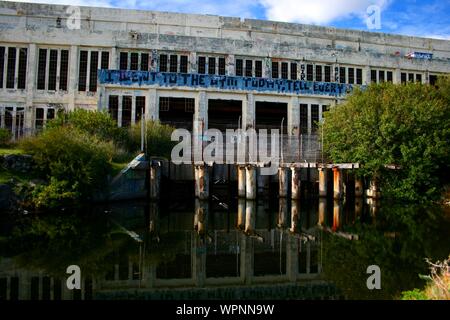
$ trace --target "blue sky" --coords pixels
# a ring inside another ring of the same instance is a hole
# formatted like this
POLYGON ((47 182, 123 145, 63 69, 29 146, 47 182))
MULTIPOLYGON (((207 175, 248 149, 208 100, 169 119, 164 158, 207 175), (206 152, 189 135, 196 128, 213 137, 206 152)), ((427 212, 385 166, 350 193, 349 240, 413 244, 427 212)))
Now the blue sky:
POLYGON ((295 22, 342 28, 347 28, 370 31, 376 31, 400 34, 438 38, 450 40, 450 0, 309 0, 175 0, 149 0, 145 1, 127 0, 42 0, 32 1, 26 0, 25 2, 57 3, 69 5, 83 5, 140 9, 192 13, 211 14, 247 18, 253 18, 289 22, 295 22), (380 23, 381 29, 373 29, 369 30, 366 21, 368 15, 367 8, 372 5, 376 5, 380 10, 380 23))

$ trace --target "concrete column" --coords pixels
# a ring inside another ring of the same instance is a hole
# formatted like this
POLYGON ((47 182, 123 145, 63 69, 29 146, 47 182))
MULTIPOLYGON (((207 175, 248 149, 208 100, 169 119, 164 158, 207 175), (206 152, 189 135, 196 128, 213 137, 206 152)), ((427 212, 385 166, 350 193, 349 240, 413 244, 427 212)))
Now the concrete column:
POLYGON ((298 227, 299 213, 300 209, 299 204, 296 200, 292 200, 291 203, 291 221, 290 232, 294 233, 298 232, 298 227))
POLYGON ((307 130, 309 136, 312 132, 312 119, 311 104, 308 104, 307 107, 307 130))
POLYGON ((26 102, 24 118, 24 131, 25 135, 30 135, 34 127, 33 118, 34 120, 33 103, 35 86, 36 74, 36 70, 37 66, 36 57, 37 49, 35 44, 29 44, 28 51, 27 56, 28 54, 28 60, 26 80, 26 102))
POLYGON ((291 199, 293 199, 297 200, 301 198, 301 168, 291 167, 291 199))
POLYGON ((145 107, 145 113, 146 119, 151 120, 159 120, 159 100, 156 89, 150 89, 146 92, 145 107))
POLYGON ((326 220, 327 212, 327 199, 322 197, 320 199, 319 197, 318 218, 318 225, 324 225, 326 220))
POLYGON ((338 230, 341 226, 341 214, 342 206, 339 200, 334 200, 333 209, 333 221, 332 230, 334 231, 338 230))
POLYGON ((342 197, 342 188, 343 190, 342 183, 342 178, 341 169, 340 169, 337 167, 333 167, 333 191, 333 195, 334 199, 341 199, 342 197))
POLYGON ((118 60, 119 58, 117 53, 117 49, 116 47, 112 47, 111 49, 111 53, 109 69, 113 70, 117 70, 118 68, 118 60))
POLYGON ((150 165, 150 199, 153 200, 158 200, 160 197, 160 193, 161 173, 161 164, 157 161, 152 161, 150 165))
POLYGON ((326 197, 327 195, 327 168, 318 168, 319 176, 319 197, 326 197))
POLYGON ((190 52, 189 57, 189 65, 188 72, 191 73, 197 73, 197 53, 195 52, 190 52))
POLYGON ((396 68, 394 72, 393 73, 393 83, 396 84, 401 84, 401 72, 400 68, 396 68))
POLYGON ((69 69, 68 82, 68 95, 69 99, 68 106, 68 110, 74 110, 75 108, 75 96, 78 91, 77 84, 78 86, 78 46, 74 45, 72 45, 70 49, 69 69))
POLYGON ((208 201, 204 201, 197 199, 195 201, 195 209, 194 224, 194 228, 197 232, 198 234, 202 236, 206 234, 208 215, 209 217, 209 205, 208 201))
POLYGON ((231 54, 227 54, 225 58, 225 71, 227 76, 235 76, 235 56, 231 54))
POLYGON ((244 229, 246 234, 249 235, 253 234, 253 233, 255 229, 256 206, 256 205, 255 201, 246 201, 245 222, 245 229, 244 229))
POLYGON ((241 165, 239 165, 237 166, 238 184, 238 197, 241 198, 245 198, 246 196, 246 170, 245 166, 241 165))
POLYGON ((245 220, 244 222, 245 217, 246 205, 246 200, 244 199, 238 199, 238 203, 237 222, 237 228, 241 230, 243 230, 245 225, 245 220))
POLYGON ((136 96, 134 95, 130 98, 132 99, 131 114, 131 125, 134 125, 136 121, 136 96))
POLYGON ((289 188, 289 173, 288 168, 282 167, 281 166, 278 170, 279 180, 279 197, 281 198, 285 198, 288 196, 289 188))
POLYGON ((288 105, 287 126, 287 134, 293 136, 297 136, 299 131, 300 123, 300 106, 298 96, 292 96, 288 105))
POLYGON ((209 183, 210 185, 209 177, 209 173, 208 166, 204 164, 200 165, 195 165, 195 186, 196 190, 195 191, 196 197, 197 197, 202 200, 205 200, 209 198, 209 183))
POLYGON ((370 84, 371 80, 370 79, 370 66, 365 66, 363 69, 363 85, 367 85, 370 84))
POLYGON ((255 105, 254 94, 250 93, 246 95, 246 98, 244 102, 243 100, 242 117, 242 127, 244 130, 250 127, 253 127, 255 122, 255 105))
POLYGON ((362 197, 363 195, 364 190, 363 185, 363 180, 361 178, 357 177, 355 177, 355 197, 362 197))
POLYGON ((255 200, 257 196, 257 176, 256 167, 253 165, 247 165, 246 168, 246 198, 249 200, 255 200))

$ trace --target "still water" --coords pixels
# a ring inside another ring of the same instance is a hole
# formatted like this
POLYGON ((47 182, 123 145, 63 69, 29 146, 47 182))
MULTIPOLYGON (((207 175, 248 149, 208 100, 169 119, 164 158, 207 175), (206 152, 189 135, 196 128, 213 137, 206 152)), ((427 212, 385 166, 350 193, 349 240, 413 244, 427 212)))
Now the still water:
POLYGON ((428 272, 424 258, 445 259, 450 252, 450 219, 441 207, 422 207, 362 200, 338 202, 332 200, 306 199, 299 201, 272 199, 267 198, 257 202, 241 200, 201 202, 197 200, 171 201, 160 204, 144 202, 126 202, 30 215, 18 214, 11 216, 2 215, 0 235, 0 299, 29 299, 48 300, 71 299, 398 299, 402 291, 423 287, 425 283, 418 276, 428 272), (66 268, 75 264, 81 268, 81 290, 68 290, 66 284, 66 268), (381 270, 381 290, 369 290, 365 283, 370 274, 366 273, 368 265, 378 265, 381 270))

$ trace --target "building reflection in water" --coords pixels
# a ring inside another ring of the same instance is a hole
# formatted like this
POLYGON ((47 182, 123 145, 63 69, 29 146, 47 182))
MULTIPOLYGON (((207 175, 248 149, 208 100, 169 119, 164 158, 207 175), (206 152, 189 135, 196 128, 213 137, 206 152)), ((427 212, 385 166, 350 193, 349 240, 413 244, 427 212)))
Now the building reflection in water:
MULTIPOLYGON (((273 213, 268 204, 254 201, 239 200, 235 210, 211 210, 212 203, 195 200, 194 213, 163 209, 157 203, 150 203, 137 214, 144 223, 142 229, 139 223, 132 226, 144 241, 140 242, 129 236, 132 232, 124 232, 126 245, 118 245, 111 256, 110 270, 100 277, 83 274, 83 290, 70 291, 66 288, 65 281, 46 275, 45 270, 38 272, 16 268, 12 259, 2 259, 0 271, 0 293, 3 298, 14 299, 83 299, 105 297, 118 291, 131 293, 140 290, 147 292, 154 290, 182 290, 198 288, 237 288, 262 285, 270 286, 297 285, 304 283, 325 284, 322 274, 322 257, 321 238, 323 232, 336 232, 342 229, 344 211, 342 202, 336 201, 331 204, 325 199, 320 199, 314 204, 301 203, 295 200, 279 199, 277 212, 273 213), (332 219, 327 218, 331 213, 332 219)), ((362 200, 357 199, 354 204, 353 217, 361 216, 363 209, 362 200)), ((378 203, 369 203, 370 216, 376 216, 378 203)))

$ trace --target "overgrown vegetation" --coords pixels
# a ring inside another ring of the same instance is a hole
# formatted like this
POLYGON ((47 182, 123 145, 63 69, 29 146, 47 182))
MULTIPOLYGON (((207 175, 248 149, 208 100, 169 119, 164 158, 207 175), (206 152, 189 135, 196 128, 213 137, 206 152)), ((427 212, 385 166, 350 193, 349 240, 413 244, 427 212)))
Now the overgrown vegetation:
POLYGON ((443 185, 449 181, 450 156, 449 151, 450 131, 450 76, 440 78, 437 87, 415 83, 396 85, 388 83, 370 85, 365 91, 356 90, 345 103, 325 113, 325 121, 322 125, 324 136, 324 148, 333 162, 360 162, 364 168, 358 172, 369 178, 379 179, 384 194, 390 197, 414 201, 435 199, 439 197, 443 185), (385 167, 393 164, 400 166, 401 170, 390 170, 385 167))
POLYGON ((4 128, 0 128, 0 147, 4 147, 8 146, 11 140, 12 136, 10 130, 4 128))

